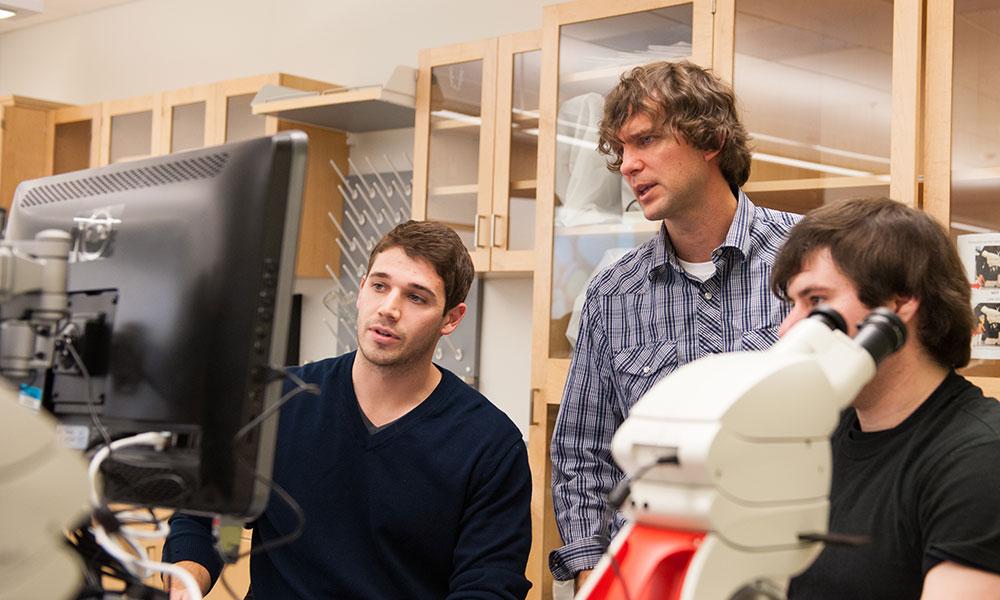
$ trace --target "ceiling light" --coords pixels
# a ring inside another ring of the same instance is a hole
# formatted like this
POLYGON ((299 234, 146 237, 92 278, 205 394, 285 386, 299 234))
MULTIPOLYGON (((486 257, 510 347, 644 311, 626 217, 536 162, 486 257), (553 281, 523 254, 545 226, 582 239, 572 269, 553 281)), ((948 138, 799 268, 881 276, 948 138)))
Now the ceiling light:
POLYGON ((0 19, 5 19, 15 17, 21 18, 43 12, 43 0, 0 0, 0 19))

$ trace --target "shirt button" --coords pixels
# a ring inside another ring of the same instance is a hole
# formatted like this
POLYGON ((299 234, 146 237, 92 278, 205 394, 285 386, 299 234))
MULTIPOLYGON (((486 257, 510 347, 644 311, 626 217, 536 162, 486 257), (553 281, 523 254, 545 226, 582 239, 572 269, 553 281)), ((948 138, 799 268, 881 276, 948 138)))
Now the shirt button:
POLYGON ((705 292, 703 295, 704 299, 706 300, 710 300, 712 299, 712 295, 711 292, 705 292))
POLYGON ((644 366, 642 369, 643 374, 647 374, 650 372, 651 368, 648 366, 644 366))

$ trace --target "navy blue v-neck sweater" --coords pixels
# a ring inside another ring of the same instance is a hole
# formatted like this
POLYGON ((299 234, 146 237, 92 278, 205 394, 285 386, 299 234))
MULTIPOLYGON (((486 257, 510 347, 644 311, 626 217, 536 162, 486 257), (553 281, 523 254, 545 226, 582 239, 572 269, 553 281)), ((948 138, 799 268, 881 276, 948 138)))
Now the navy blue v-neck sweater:
MULTIPOLYGON (((406 600, 452 598, 523 598, 530 586, 523 573, 530 545, 530 476, 525 445, 517 428, 500 410, 446 369, 433 393, 410 412, 373 434, 366 429, 355 395, 351 375, 354 353, 300 367, 296 372, 304 381, 321 386, 320 397, 300 393, 281 409, 273 477, 301 505, 306 517, 305 532, 294 543, 251 558, 251 589, 256 600, 276 598, 397 598, 406 600)), ((222 566, 212 548, 207 519, 176 514, 165 552, 165 561, 193 560, 207 567, 215 580, 222 566)), ((273 494, 266 510, 253 525, 253 544, 259 546, 292 530, 297 520, 283 501, 273 494)))

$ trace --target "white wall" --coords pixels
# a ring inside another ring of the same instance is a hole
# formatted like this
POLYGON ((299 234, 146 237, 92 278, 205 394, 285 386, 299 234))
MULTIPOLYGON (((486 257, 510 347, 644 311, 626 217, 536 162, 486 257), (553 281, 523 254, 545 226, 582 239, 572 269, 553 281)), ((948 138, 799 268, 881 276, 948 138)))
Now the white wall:
POLYGON ((273 0, 137 0, 133 2, 0 35, 0 91, 57 100, 82 103, 131 96, 267 72, 281 71, 351 86, 383 82, 397 64, 417 66, 417 50, 541 27, 541 0, 273 0))
MULTIPOLYGON (((0 35, 0 92, 74 103, 86 103, 122 98, 256 74, 279 71, 354 87, 383 82, 398 64, 417 66, 417 52, 422 49, 540 28, 542 6, 551 0, 228 0, 138 0, 128 3, 0 35)), ((480 387, 484 394, 505 410, 523 431, 527 432, 530 391, 531 281, 526 279, 500 279, 483 282, 480 387)), ((333 353, 333 340, 322 320, 326 315, 321 299, 327 288, 325 280, 298 280, 295 291, 304 293, 301 356, 303 360, 317 360, 333 353)), ((367 154, 379 165, 384 152, 401 168, 403 151, 412 156, 412 129, 350 136, 351 153, 364 171, 361 154, 367 154)))

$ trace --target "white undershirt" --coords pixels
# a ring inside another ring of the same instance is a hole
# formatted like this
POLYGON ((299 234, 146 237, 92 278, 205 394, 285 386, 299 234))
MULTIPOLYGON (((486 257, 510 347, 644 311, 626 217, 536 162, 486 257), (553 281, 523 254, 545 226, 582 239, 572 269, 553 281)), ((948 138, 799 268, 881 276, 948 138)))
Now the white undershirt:
POLYGON ((709 280, 715 273, 716 269, 714 264, 712 261, 702 262, 688 262, 678 258, 678 260, 685 272, 689 274, 703 282, 709 280))

